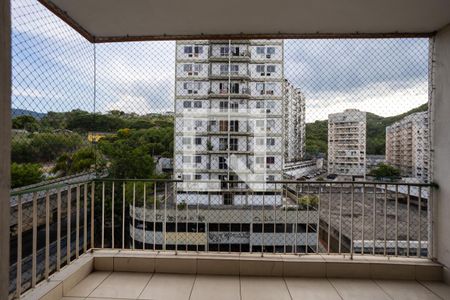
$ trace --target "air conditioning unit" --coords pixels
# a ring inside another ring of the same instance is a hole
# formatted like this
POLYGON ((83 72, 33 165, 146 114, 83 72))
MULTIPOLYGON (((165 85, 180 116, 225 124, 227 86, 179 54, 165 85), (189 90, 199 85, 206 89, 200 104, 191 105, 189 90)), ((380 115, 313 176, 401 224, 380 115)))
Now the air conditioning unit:
POLYGON ((274 93, 274 91, 273 90, 270 90, 266 91, 266 94, 269 95, 273 95, 274 93))
POLYGON ((262 76, 265 76, 265 73, 264 72, 259 74, 262 76))
POLYGON ((193 94, 198 94, 198 92, 199 91, 195 90, 194 89, 193 94))
POLYGON ((194 74, 196 77, 199 73, 198 72, 194 72, 194 74))
POLYGON ((268 53, 266 56, 267 59, 270 59, 271 57, 270 53, 269 55, 268 53))
POLYGON ((264 164, 259 164, 258 167, 262 169, 264 168, 264 164))
POLYGON ((270 113, 272 111, 270 109, 266 109, 266 113, 270 113))
POLYGON ((188 94, 192 94, 193 92, 193 90, 188 90, 188 94))
POLYGON ((192 72, 188 72, 188 76, 191 76, 192 74, 192 72))
POLYGON ((264 89, 263 91, 262 89, 260 92, 260 95, 264 95, 265 93, 264 89))
POLYGON ((188 57, 192 57, 194 55, 192 54, 188 54, 188 57))
POLYGON ((266 76, 271 76, 271 73, 266 73, 266 76))

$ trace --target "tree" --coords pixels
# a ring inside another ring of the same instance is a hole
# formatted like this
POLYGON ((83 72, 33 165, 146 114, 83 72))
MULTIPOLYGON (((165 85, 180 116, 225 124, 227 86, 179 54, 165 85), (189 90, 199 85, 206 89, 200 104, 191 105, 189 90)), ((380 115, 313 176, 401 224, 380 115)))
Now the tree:
POLYGON ((33 117, 28 115, 23 115, 17 117, 12 120, 12 128, 15 129, 21 129, 26 130, 30 132, 34 132, 39 130, 40 126, 39 122, 33 117))
POLYGON ((91 147, 86 147, 78 150, 72 154, 64 153, 57 159, 56 164, 52 170, 53 173, 58 173, 63 176, 71 175, 88 171, 93 170, 97 167, 101 168, 104 165, 99 158, 97 162, 97 156, 95 150, 91 147))
POLYGON ((377 179, 388 178, 392 180, 400 177, 400 170, 394 167, 384 163, 380 163, 377 167, 371 171, 370 171, 369 175, 372 176, 376 177, 377 179))
POLYGON ((40 182, 43 178, 43 173, 39 164, 29 164, 31 163, 24 164, 12 163, 11 168, 11 184, 12 188, 15 188, 23 186, 29 185, 40 182))

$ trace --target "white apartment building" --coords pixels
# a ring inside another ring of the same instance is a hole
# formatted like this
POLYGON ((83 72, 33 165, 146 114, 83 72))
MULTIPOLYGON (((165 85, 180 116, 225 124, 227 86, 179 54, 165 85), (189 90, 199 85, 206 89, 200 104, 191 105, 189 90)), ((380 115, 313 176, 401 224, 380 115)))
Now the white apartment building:
POLYGON ((285 128, 284 131, 285 137, 284 156, 285 164, 288 163, 298 162, 302 160, 304 156, 305 150, 305 97, 300 89, 296 88, 289 82, 285 79, 284 104, 284 124, 285 128))
POLYGON ((186 183, 176 191, 177 203, 221 205, 255 205, 281 203, 281 186, 266 184, 227 184, 222 181, 229 180, 253 181, 282 180, 283 150, 283 105, 284 89, 283 66, 283 40, 252 40, 220 41, 196 40, 194 41, 178 41, 176 45, 175 124, 175 147, 174 178, 195 182, 186 183))
POLYGON ((413 177, 418 179, 422 182, 428 182, 429 178, 429 145, 428 112, 420 112, 409 115, 397 122, 386 128, 386 159, 387 163, 401 170, 401 175, 407 177, 413 177))
POLYGON ((366 172, 366 113, 355 109, 348 109, 343 112, 328 115, 328 173, 346 176, 365 176, 366 172))

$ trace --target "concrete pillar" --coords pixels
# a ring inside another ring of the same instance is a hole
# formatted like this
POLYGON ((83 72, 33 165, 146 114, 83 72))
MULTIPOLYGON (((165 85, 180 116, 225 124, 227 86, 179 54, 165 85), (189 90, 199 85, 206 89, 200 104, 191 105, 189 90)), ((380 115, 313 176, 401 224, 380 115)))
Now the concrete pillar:
POLYGON ((450 280, 450 167, 450 24, 439 31, 435 38, 434 45, 432 77, 433 92, 432 95, 431 110, 432 138, 433 180, 440 186, 434 193, 433 198, 433 223, 434 230, 433 235, 434 255, 440 263, 444 264, 444 278, 449 284, 450 280))
POLYGON ((9 224, 10 220, 9 211, 10 205, 9 201, 10 185, 10 158, 11 130, 11 38, 10 0, 1 0, 0 3, 0 299, 8 299, 9 271, 9 224))

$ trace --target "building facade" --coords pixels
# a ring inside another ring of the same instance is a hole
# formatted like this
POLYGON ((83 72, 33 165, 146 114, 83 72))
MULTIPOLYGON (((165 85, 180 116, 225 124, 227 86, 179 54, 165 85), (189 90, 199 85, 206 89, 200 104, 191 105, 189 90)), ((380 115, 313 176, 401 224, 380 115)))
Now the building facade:
POLYGON ((283 119, 284 82, 283 73, 283 40, 197 41, 178 41, 176 45, 175 121, 175 145, 174 178, 183 180, 187 183, 176 190, 177 202, 224 205, 262 204, 281 203, 280 187, 265 184, 251 185, 252 194, 248 193, 248 182, 272 180, 281 180, 284 150, 283 119), (228 180, 238 180, 244 182, 234 184, 224 183, 228 180))
POLYGON ((386 128, 386 159, 387 163, 399 169, 403 177, 413 177, 422 182, 428 182, 429 178, 429 145, 428 112, 418 112, 408 116, 386 128))
POLYGON ((284 95, 284 135, 285 133, 284 142, 285 143, 284 150, 284 157, 285 163, 292 163, 301 161, 303 159, 305 152, 305 96, 299 89, 294 87, 289 81, 285 80, 284 95))
POLYGON ((348 109, 343 112, 329 115, 328 120, 328 173, 346 176, 353 176, 364 177, 366 173, 366 113, 355 109, 348 109))

